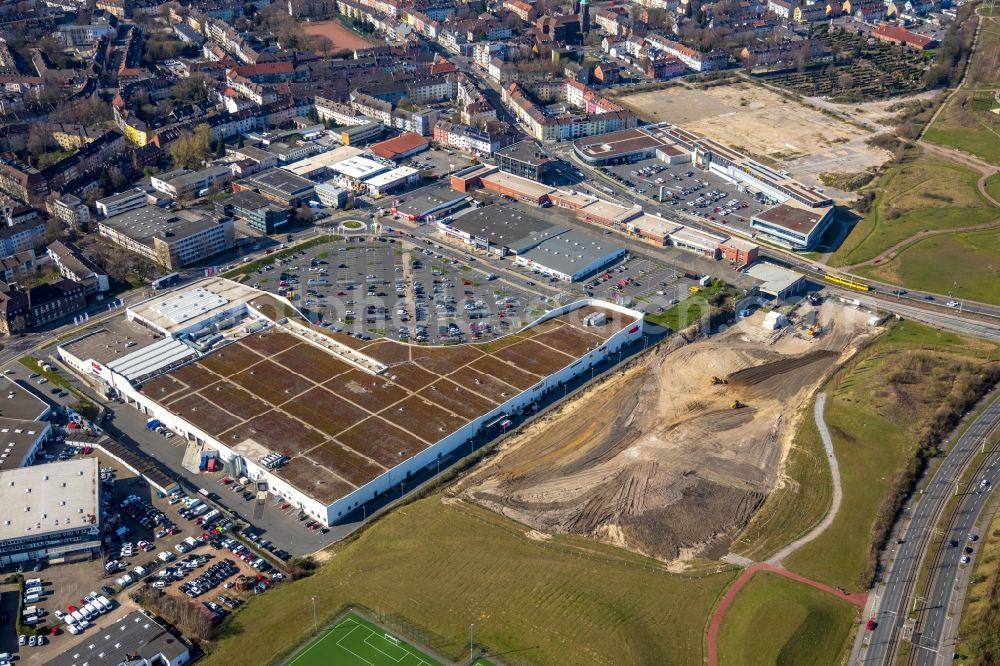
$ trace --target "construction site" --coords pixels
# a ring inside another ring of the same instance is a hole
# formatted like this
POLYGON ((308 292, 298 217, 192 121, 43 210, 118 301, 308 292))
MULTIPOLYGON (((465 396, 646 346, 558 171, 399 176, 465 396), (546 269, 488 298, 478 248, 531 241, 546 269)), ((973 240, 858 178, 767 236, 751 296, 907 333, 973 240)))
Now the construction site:
POLYGON ((837 302, 805 304, 789 315, 792 324, 776 331, 761 326, 765 316, 759 312, 714 336, 687 342, 679 336, 504 442, 499 450, 453 488, 453 492, 530 526, 543 535, 555 533, 583 535, 681 565, 684 559, 720 557, 781 478, 781 465, 811 395, 834 368, 848 359, 873 331, 867 313, 837 302))

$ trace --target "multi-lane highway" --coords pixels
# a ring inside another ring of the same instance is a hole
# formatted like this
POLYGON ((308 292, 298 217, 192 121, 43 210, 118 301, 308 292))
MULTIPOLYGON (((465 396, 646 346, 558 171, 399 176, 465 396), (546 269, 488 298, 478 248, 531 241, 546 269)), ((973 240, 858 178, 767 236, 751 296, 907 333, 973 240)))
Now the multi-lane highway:
POLYGON ((980 543, 974 526, 992 494, 993 487, 1000 482, 1000 451, 993 451, 977 468, 977 472, 968 482, 957 510, 946 528, 936 553, 933 544, 926 557, 935 557, 931 580, 922 594, 926 601, 918 605, 912 640, 915 649, 911 650, 909 663, 924 666, 951 664, 953 660, 954 633, 962 610, 960 599, 964 599, 964 590, 968 583, 968 573, 974 565, 980 543), (961 564, 961 558, 969 549, 973 550, 966 565, 961 564), (951 548, 956 541, 959 545, 951 548))
MULTIPOLYGON (((969 532, 989 493, 978 488, 982 477, 990 479, 992 486, 1000 481, 1000 451, 992 451, 981 477, 970 480, 968 488, 959 488, 964 494, 959 512, 947 534, 936 533, 935 529, 944 508, 966 469, 991 433, 1000 426, 1000 401, 995 393, 986 398, 992 401, 965 430, 947 452, 928 484, 907 508, 896 543, 889 554, 889 563, 874 591, 874 607, 869 610, 878 624, 874 630, 863 635, 856 644, 853 662, 867 664, 894 664, 902 641, 912 632, 916 652, 926 652, 930 658, 935 656, 944 621, 950 614, 951 593, 969 532), (940 558, 936 561, 932 589, 925 595, 915 589, 920 565, 925 553, 932 559, 940 546, 940 558), (915 605, 917 610, 915 627, 909 617, 915 605)), ((917 660, 925 658, 915 653, 917 660)))

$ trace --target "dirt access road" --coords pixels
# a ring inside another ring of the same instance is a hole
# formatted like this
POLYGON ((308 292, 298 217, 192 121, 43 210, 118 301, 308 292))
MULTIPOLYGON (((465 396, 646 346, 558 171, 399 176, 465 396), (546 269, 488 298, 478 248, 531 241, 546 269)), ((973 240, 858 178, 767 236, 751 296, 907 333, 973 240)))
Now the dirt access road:
MULTIPOLYGON (((760 312, 723 333, 676 348, 660 348, 635 366, 606 380, 573 402, 507 441, 497 455, 487 460, 454 487, 452 491, 543 532, 585 535, 671 562, 697 557, 720 557, 777 482, 782 459, 809 396, 829 370, 849 356, 867 327, 865 314, 827 302, 815 313, 827 333, 812 340, 796 325, 776 336, 762 329, 760 312), (711 377, 728 378, 728 384, 712 385, 711 377), (730 409, 735 399, 748 405, 743 409, 730 409)), ((798 314, 803 317, 811 308, 806 306, 798 314)))

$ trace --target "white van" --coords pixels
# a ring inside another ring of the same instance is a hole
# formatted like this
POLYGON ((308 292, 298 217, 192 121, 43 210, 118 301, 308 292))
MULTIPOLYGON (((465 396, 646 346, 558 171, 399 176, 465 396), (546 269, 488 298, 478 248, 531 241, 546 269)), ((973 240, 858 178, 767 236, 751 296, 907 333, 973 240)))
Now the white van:
POLYGON ((87 621, 92 621, 96 614, 90 606, 90 604, 87 604, 82 607, 79 610, 87 621))
POLYGON ((88 610, 93 617, 97 617, 103 613, 103 608, 93 602, 85 604, 83 608, 85 615, 88 610))
POLYGON ((24 595, 24 603, 27 604, 35 603, 41 600, 41 596, 36 593, 29 593, 24 595))
POLYGON ((113 608, 112 604, 109 599, 102 595, 97 596, 97 603, 103 608, 105 612, 109 612, 113 608))

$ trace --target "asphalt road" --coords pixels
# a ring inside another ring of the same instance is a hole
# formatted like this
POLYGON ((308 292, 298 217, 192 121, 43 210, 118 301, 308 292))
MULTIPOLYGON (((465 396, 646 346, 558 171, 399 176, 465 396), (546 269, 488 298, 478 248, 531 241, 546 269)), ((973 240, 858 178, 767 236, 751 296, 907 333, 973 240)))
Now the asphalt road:
MULTIPOLYGON (((934 587, 926 599, 918 600, 919 618, 922 622, 913 638, 920 645, 936 648, 935 635, 940 635, 940 628, 947 614, 951 591, 969 531, 976 516, 988 497, 988 492, 976 493, 980 479, 971 481, 971 490, 966 489, 959 516, 951 533, 944 535, 934 534, 935 524, 973 455, 988 435, 1000 425, 1000 400, 994 400, 963 433, 949 450, 919 498, 905 509, 904 520, 905 524, 897 534, 897 542, 890 554, 891 562, 876 587, 874 609, 869 611, 878 623, 875 630, 862 637, 862 643, 856 647, 854 663, 885 664, 895 663, 894 656, 903 637, 903 629, 909 613, 914 607, 914 588, 924 550, 933 558, 933 549, 944 543, 945 550, 934 587), (960 544, 950 548, 948 541, 955 538, 960 544)), ((1000 481, 1000 451, 993 451, 991 465, 986 475, 995 484, 1000 481)), ((932 658, 937 653, 927 652, 932 658)))
POLYGON ((994 450, 990 456, 982 474, 970 480, 960 503, 952 529, 944 537, 946 542, 953 540, 959 543, 958 547, 945 546, 943 556, 927 593, 927 601, 920 605, 912 641, 918 648, 911 661, 919 665, 928 666, 939 663, 950 664, 953 660, 953 644, 956 621, 960 617, 965 588, 980 545, 975 527, 977 520, 992 495, 992 490, 1000 481, 1000 450, 994 450), (973 548, 969 563, 963 566, 960 561, 966 546, 973 548), (991 484, 984 489, 980 484, 983 479, 988 480, 991 484), (976 537, 976 541, 968 541, 970 535, 976 537))
MULTIPOLYGON (((881 308, 958 332, 1000 339, 1000 307, 994 305, 962 299, 961 285, 955 285, 951 293, 945 295, 922 291, 902 290, 896 286, 864 279, 874 290, 867 295, 878 300, 881 308), (956 328, 948 323, 958 320, 970 321, 976 317, 991 326, 983 327, 956 328), (953 307, 947 303, 957 303, 953 307)), ((626 205, 639 204, 646 211, 694 228, 714 232, 731 233, 726 225, 714 224, 704 219, 680 215, 672 207, 663 205, 651 198, 627 191, 604 178, 596 170, 577 159, 572 149, 572 142, 552 146, 551 152, 569 161, 589 177, 590 184, 613 190, 613 196, 626 205)), ((799 255, 769 247, 761 247, 761 258, 783 264, 806 274, 822 284, 826 272, 834 273, 799 255)), ((842 293, 859 294, 846 290, 842 293)))

